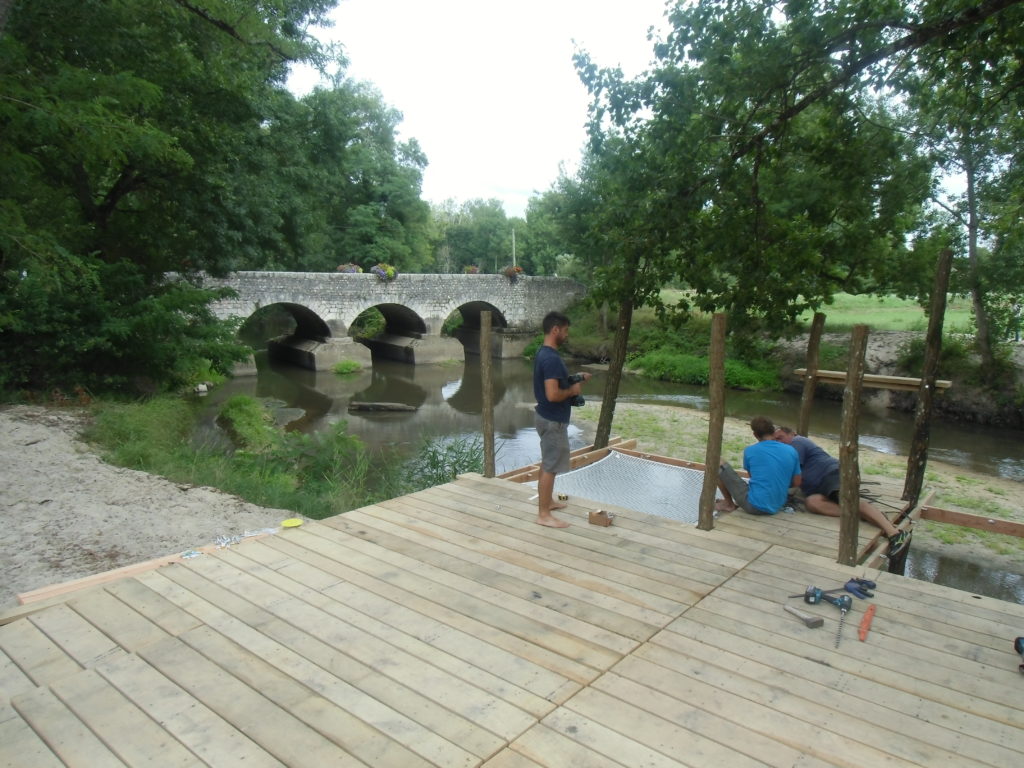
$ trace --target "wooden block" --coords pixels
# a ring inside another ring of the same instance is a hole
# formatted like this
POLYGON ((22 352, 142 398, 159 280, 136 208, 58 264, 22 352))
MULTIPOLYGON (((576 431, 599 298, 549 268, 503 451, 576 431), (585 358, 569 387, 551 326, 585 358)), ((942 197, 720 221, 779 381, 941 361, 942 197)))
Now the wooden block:
POLYGON ((614 515, 602 509, 594 510, 589 513, 589 524, 606 527, 611 525, 614 515))

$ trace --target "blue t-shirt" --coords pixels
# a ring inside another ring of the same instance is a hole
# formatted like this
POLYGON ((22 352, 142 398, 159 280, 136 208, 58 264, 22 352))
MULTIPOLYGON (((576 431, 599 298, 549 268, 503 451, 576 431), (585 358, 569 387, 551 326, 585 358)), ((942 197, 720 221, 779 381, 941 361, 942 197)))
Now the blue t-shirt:
POLYGON ((790 444, 797 452, 801 468, 802 481, 801 488, 806 496, 818 493, 821 482, 825 477, 839 468, 839 461, 828 454, 810 439, 806 437, 797 435, 793 437, 790 444))
POLYGON ((565 389, 569 387, 568 378, 568 371, 561 357, 555 349, 543 344, 538 350, 535 358, 533 378, 534 393, 537 404, 535 409, 538 415, 550 421, 565 423, 570 421, 571 408, 569 400, 553 403, 547 399, 544 382, 548 379, 558 379, 560 389, 565 389))
POLYGON ((744 448, 743 459, 743 467, 750 475, 748 497, 749 503, 766 513, 775 514, 783 507, 787 499, 791 479, 801 472, 797 451, 791 446, 771 439, 766 439, 744 448))

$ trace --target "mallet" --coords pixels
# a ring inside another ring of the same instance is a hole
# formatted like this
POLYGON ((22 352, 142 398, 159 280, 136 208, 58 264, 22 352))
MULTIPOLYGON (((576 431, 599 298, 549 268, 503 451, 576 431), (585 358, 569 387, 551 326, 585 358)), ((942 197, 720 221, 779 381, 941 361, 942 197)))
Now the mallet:
POLYGON ((815 628, 823 626, 823 618, 821 617, 808 614, 790 605, 784 604, 784 609, 798 618, 809 628, 815 628))

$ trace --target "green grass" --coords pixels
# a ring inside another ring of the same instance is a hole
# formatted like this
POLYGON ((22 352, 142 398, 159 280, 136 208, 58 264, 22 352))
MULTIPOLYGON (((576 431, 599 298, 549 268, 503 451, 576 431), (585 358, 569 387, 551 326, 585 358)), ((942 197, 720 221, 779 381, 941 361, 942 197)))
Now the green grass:
POLYGON ((361 371, 363 367, 360 362, 352 360, 342 360, 335 364, 332 370, 336 375, 347 375, 361 371))
MULTIPOLYGON (((916 301, 889 296, 881 297, 844 294, 836 294, 833 303, 819 309, 826 317, 825 329, 830 332, 849 331, 857 324, 867 324, 871 329, 883 331, 923 331, 927 329, 928 319, 924 310, 916 301)), ((969 333, 973 325, 972 311, 969 299, 958 296, 949 296, 943 325, 945 333, 969 333)), ((799 321, 809 328, 814 312, 806 311, 799 317, 799 321)))

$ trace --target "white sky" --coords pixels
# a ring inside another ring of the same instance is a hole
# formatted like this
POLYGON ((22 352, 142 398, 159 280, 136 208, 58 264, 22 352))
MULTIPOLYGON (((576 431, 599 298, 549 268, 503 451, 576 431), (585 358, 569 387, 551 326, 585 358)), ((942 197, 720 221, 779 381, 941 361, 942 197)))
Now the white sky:
MULTIPOLYGON (((574 170, 584 143, 588 97, 573 68, 574 41, 601 66, 621 66, 628 76, 643 71, 652 57, 647 28, 665 31, 664 0, 343 0, 333 14, 335 25, 320 36, 343 43, 349 63, 348 77, 374 82, 386 103, 402 112, 401 138, 417 138, 429 161, 423 180, 423 197, 433 203, 498 198, 509 216, 523 216, 529 196, 545 191, 558 176, 560 163, 574 170)), ((310 73, 297 73, 289 84, 300 95, 316 84, 310 73)))

